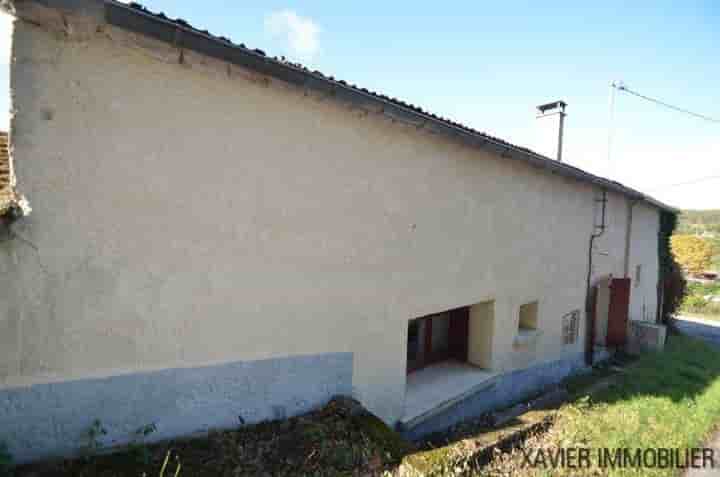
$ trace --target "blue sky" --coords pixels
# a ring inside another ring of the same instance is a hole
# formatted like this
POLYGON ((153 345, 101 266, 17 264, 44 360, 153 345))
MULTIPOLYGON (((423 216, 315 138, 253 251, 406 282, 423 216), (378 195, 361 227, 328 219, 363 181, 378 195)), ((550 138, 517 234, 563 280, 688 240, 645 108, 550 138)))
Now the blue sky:
MULTIPOLYGON (((535 105, 561 98, 568 103, 565 156, 568 163, 614 178, 680 207, 720 208, 720 179, 676 187, 663 186, 710 176, 720 176, 720 124, 707 122, 666 110, 622 93, 616 97, 612 165, 607 162, 609 83, 619 79, 638 92, 720 119, 720 2, 710 0, 697 2, 489 2, 481 1, 433 2, 376 2, 298 1, 231 2, 216 0, 144 0, 149 9, 189 20, 191 24, 275 55, 283 55, 359 85, 403 99, 486 132, 549 154, 556 135, 535 118, 535 105)), ((0 75, 0 87, 7 91, 7 73, 0 75)))

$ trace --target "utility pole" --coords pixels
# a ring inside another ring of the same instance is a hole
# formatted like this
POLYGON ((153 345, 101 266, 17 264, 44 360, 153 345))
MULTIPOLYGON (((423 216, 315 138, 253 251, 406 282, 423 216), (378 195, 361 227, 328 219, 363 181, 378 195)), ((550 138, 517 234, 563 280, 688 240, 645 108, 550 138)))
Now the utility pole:
POLYGON ((611 180, 614 176, 614 169, 612 161, 612 142, 614 134, 614 117, 615 101, 616 89, 624 90, 624 83, 621 81, 612 81, 610 85, 609 106, 608 128, 607 151, 607 175, 611 180))
POLYGON ((563 143, 564 125, 565 115, 566 117, 565 109, 567 105, 563 100, 559 100, 554 102, 544 104, 536 107, 540 114, 536 118, 541 118, 555 115, 559 115, 558 139, 557 150, 557 161, 562 162, 563 143))

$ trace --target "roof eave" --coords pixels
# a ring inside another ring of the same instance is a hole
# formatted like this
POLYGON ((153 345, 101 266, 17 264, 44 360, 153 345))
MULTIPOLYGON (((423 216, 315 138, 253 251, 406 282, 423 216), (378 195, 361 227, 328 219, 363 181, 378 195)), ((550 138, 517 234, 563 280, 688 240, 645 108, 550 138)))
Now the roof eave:
POLYGON ((633 199, 642 199, 660 208, 673 212, 677 210, 641 193, 620 184, 500 140, 429 114, 402 105, 396 102, 299 67, 266 56, 261 52, 244 47, 214 36, 143 11, 115 0, 105 0, 107 22, 114 26, 186 48, 208 56, 242 66, 304 88, 331 94, 338 100, 362 106, 371 104, 393 119, 417 126, 421 125, 438 133, 458 139, 471 146, 492 150, 506 157, 526 162, 559 175, 590 183, 606 190, 618 192, 633 199))

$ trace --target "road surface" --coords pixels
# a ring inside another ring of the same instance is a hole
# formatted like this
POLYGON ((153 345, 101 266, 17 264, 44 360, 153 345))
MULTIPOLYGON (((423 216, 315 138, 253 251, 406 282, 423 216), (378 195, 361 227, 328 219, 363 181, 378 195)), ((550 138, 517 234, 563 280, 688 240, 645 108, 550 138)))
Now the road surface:
POLYGON ((677 316, 674 322, 679 330, 688 335, 703 339, 708 342, 717 346, 720 347, 720 320, 705 320, 693 317, 677 316))

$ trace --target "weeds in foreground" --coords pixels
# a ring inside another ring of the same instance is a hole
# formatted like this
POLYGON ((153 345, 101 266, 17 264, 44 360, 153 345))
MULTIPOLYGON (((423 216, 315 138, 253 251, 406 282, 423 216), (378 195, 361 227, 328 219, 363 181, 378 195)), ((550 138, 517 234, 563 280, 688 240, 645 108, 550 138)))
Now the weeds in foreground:
POLYGON ((83 450, 86 457, 94 456, 103 447, 102 436, 107 435, 107 431, 99 419, 95 419, 86 432, 86 443, 83 450))
POLYGON ((131 454, 138 465, 148 465, 152 459, 152 454, 147 445, 146 440, 148 436, 157 431, 157 425, 152 423, 141 427, 135 431, 135 437, 128 447, 131 454))
MULTIPOLYGON (((165 477, 165 473, 167 469, 171 454, 171 451, 168 451, 163 462, 160 472, 158 477, 165 477)), ((178 462, 175 471, 172 477, 178 477, 180 474, 181 468, 181 464, 182 463, 178 462)))

